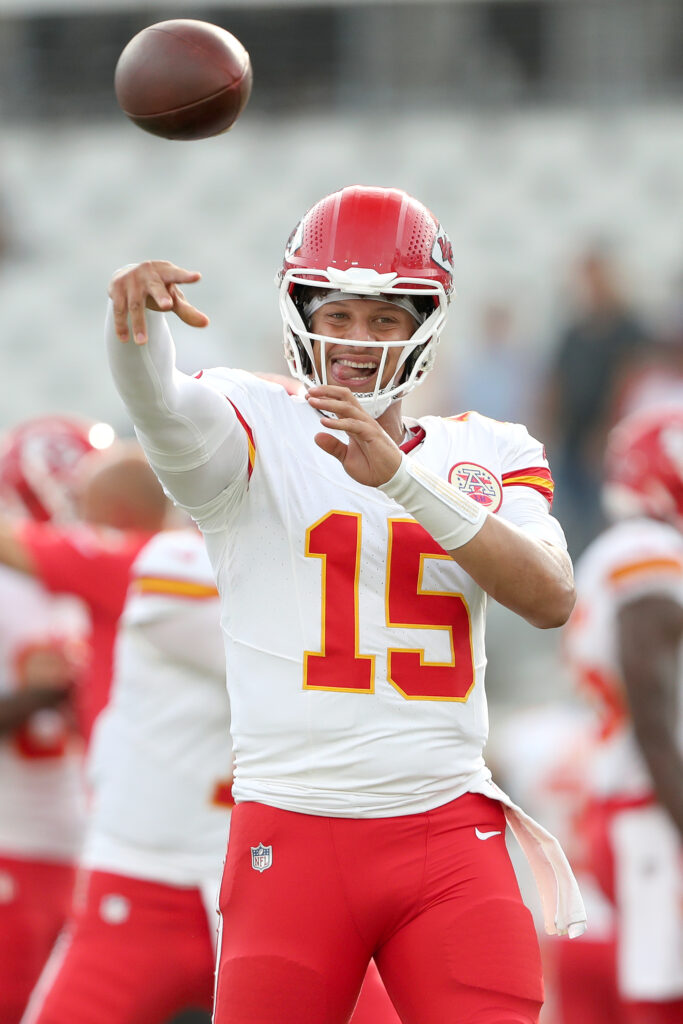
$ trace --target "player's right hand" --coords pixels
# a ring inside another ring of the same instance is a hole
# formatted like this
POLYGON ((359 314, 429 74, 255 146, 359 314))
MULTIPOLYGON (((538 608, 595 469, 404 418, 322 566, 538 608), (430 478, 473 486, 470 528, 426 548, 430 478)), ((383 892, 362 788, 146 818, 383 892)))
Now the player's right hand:
POLYGON ((66 696, 73 687, 82 669, 82 665, 77 661, 77 649, 71 650, 68 646, 55 641, 32 645, 22 654, 19 673, 22 686, 32 690, 40 690, 53 695, 54 701, 66 696))
POLYGON ((168 261, 150 260, 134 265, 126 266, 115 272, 110 282, 108 292, 112 300, 116 333, 123 343, 128 342, 131 333, 136 344, 143 345, 147 340, 147 328, 145 318, 145 308, 163 312, 173 312, 184 322, 191 326, 204 327, 209 323, 209 317, 187 301, 179 285, 197 282, 201 276, 199 272, 186 270, 168 261))

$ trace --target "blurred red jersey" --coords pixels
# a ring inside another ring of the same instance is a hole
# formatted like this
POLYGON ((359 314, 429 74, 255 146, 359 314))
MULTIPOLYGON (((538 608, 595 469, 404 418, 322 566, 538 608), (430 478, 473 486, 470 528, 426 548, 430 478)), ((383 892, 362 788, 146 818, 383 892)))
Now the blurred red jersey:
POLYGON ((139 531, 123 531, 80 524, 64 526, 28 521, 21 525, 20 537, 35 561, 40 582, 51 592, 74 594, 86 604, 90 619, 90 659, 77 700, 78 720, 84 739, 88 741, 96 718, 107 702, 111 683, 114 641, 128 586, 130 568, 136 556, 153 534, 139 531))

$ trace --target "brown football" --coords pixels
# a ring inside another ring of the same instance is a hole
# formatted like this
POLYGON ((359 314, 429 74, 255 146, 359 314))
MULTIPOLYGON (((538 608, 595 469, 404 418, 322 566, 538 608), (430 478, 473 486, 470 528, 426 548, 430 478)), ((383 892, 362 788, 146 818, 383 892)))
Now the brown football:
POLYGON ((155 135, 174 140, 193 140, 212 137, 228 130, 238 118, 249 99, 252 83, 252 71, 249 55, 240 41, 227 31, 207 22, 189 19, 178 19, 160 22, 147 27, 134 36, 124 48, 117 62, 114 80, 116 98, 123 112, 139 127, 155 135))

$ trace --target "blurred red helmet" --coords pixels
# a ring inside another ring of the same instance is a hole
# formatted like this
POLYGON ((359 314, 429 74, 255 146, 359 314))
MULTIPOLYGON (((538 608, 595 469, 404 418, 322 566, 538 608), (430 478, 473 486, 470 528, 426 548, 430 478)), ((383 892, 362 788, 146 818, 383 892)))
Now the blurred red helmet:
POLYGON ((61 416, 43 416, 23 422, 6 432, 0 439, 0 502, 8 511, 27 516, 38 521, 67 520, 75 516, 75 492, 78 466, 83 457, 97 450, 108 447, 114 439, 114 431, 108 425, 73 417, 61 416))
POLYGON ((605 456, 605 472, 604 501, 607 512, 614 518, 643 515, 671 522, 679 528, 683 528, 683 406, 670 406, 634 413, 624 418, 610 431, 605 456))
POLYGON ((279 275, 280 307, 284 325, 285 353, 291 374, 308 386, 327 382, 319 378, 314 368, 312 341, 330 344, 336 339, 311 334, 306 300, 312 289, 325 290, 339 298, 380 298, 408 307, 419 325, 408 342, 377 342, 377 347, 386 348, 399 345, 404 348, 397 370, 390 382, 380 389, 381 371, 373 393, 356 395, 373 416, 379 416, 389 404, 418 385, 431 368, 453 288, 453 254, 450 240, 431 212, 423 204, 399 189, 351 185, 322 199, 307 212, 289 237, 279 275))

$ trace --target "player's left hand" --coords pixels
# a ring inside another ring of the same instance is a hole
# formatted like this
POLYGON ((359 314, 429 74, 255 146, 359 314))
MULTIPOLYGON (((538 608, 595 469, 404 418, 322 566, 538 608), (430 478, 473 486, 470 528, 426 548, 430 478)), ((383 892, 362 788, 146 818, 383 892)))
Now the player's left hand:
POLYGON ((346 432, 349 439, 348 445, 333 434, 322 432, 315 435, 315 441, 321 449, 338 459, 347 473, 359 483, 370 486, 378 486, 388 481, 398 469, 401 461, 401 453, 398 447, 379 423, 366 412, 349 389, 334 384, 310 388, 305 396, 311 406, 322 413, 321 425, 329 430, 346 432), (324 413, 334 413, 335 418, 325 416, 324 413))

